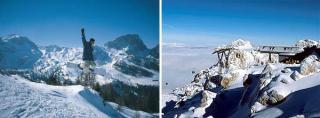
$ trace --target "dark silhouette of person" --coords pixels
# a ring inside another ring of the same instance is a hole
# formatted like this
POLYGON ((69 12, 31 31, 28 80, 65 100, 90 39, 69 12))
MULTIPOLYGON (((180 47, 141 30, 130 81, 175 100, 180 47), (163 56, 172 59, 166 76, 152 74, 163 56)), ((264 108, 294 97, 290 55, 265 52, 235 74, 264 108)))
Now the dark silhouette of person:
POLYGON ((90 38, 90 40, 88 41, 86 40, 84 28, 82 28, 81 31, 82 36, 83 50, 83 56, 82 58, 84 62, 84 65, 85 67, 89 67, 89 69, 91 65, 93 67, 95 66, 93 54, 93 49, 94 51, 93 47, 95 42, 95 39, 94 38, 90 38))

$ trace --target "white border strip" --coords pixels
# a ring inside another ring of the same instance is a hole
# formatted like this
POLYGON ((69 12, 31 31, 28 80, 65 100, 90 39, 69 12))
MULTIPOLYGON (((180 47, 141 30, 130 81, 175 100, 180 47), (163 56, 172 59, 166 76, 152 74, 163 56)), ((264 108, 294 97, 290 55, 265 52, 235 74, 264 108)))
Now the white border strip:
POLYGON ((162 0, 159 0, 159 60, 160 58, 159 63, 159 117, 162 118, 162 110, 161 106, 163 105, 161 105, 162 101, 161 103, 162 99, 162 0))

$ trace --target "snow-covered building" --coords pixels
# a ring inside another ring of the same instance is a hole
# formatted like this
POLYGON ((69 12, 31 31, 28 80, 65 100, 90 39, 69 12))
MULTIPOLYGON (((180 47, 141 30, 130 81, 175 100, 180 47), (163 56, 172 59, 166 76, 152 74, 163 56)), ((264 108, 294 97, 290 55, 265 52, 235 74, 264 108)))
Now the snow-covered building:
POLYGON ((275 54, 279 56, 279 57, 278 61, 281 62, 285 59, 293 56, 298 53, 303 51, 303 48, 296 46, 258 46, 255 50, 260 52, 263 53, 268 53, 269 55, 269 62, 271 59, 271 54, 275 54))
POLYGON ((315 55, 320 56, 320 48, 316 46, 312 46, 314 47, 307 47, 303 48, 303 51, 295 54, 295 55, 289 57, 282 60, 281 62, 285 63, 296 62, 300 63, 300 62, 306 58, 311 55, 315 55))

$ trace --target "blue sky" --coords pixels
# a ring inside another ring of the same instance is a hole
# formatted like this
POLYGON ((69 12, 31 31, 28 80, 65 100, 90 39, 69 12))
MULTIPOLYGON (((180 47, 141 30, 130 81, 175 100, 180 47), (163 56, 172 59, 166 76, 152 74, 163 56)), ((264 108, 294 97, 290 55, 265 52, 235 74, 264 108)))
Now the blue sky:
POLYGON ((132 33, 139 34, 149 48, 159 44, 159 4, 158 0, 0 0, 0 36, 11 34, 17 34, 29 37, 31 40, 40 45, 49 45, 53 44, 70 47, 81 47, 81 41, 80 28, 85 26, 87 37, 88 38, 92 37, 96 39, 96 44, 101 46, 106 42, 112 40, 121 35, 132 33))
POLYGON ((227 43, 240 38, 243 39, 252 41, 253 44, 258 45, 264 44, 289 45, 293 45, 297 40, 306 39, 320 40, 320 0, 299 0, 301 1, 293 0, 252 0, 248 1, 242 0, 226 0, 222 1, 212 0, 163 0, 163 42, 170 43, 180 43, 188 45, 201 45, 214 46, 227 43))

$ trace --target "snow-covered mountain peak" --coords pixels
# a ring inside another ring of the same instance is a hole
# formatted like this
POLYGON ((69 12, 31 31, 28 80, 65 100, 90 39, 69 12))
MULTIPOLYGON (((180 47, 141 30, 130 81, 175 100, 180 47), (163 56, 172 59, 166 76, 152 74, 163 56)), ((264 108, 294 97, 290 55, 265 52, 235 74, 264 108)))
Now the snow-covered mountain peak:
POLYGON ((21 39, 19 38, 24 37, 16 34, 9 34, 11 35, 4 36, 0 38, 2 41, 7 41, 11 39, 21 39))
POLYGON ((5 36, 0 38, 0 68, 9 69, 28 69, 32 68, 32 65, 40 58, 42 54, 37 46, 38 45, 36 45, 26 37, 24 37, 17 35, 8 35, 10 36, 5 36))
POLYGON ((140 35, 134 34, 126 34, 128 35, 124 35, 119 37, 112 41, 107 42, 105 45, 106 47, 111 48, 117 49, 120 50, 124 48, 127 48, 127 52, 132 53, 134 53, 138 51, 139 53, 139 51, 143 51, 147 50, 147 48, 143 41, 139 36, 140 35))

